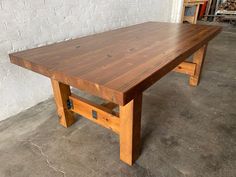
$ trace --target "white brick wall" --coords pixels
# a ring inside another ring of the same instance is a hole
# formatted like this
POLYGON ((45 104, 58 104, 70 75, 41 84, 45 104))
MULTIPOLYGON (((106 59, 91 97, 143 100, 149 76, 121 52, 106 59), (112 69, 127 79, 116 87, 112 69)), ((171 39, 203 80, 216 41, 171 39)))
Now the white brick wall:
POLYGON ((50 97, 52 93, 51 91, 50 80, 42 76, 9 63, 8 53, 34 47, 78 37, 109 30, 112 29, 146 21, 170 21, 172 6, 172 2, 177 0, 89 0, 0 0, 0 120, 4 119, 34 105, 50 97))

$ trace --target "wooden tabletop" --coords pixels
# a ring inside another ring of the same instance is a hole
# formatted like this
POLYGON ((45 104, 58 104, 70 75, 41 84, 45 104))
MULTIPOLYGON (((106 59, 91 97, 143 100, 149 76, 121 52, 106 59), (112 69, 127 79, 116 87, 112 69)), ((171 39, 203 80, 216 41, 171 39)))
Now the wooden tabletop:
POLYGON ((221 27, 183 24, 177 24, 153 22, 148 22, 136 25, 111 31, 67 41, 19 52, 10 54, 11 62, 15 64, 44 75, 51 78, 111 101, 120 105, 125 105, 139 93, 146 89, 174 68, 203 45, 213 38, 216 34, 220 32, 221 27))

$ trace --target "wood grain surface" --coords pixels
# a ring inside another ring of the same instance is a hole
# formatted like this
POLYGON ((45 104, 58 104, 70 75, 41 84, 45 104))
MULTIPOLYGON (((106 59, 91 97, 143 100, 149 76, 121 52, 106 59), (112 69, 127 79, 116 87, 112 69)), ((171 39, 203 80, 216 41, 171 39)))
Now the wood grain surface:
POLYGON ((103 98, 120 105, 124 105, 130 101, 166 74, 171 71, 188 57, 208 42, 221 31, 221 27, 183 24, 177 24, 154 22, 147 22, 145 23, 123 28, 85 37, 75 39, 41 47, 27 50, 10 54, 11 62, 18 65, 44 75, 53 79, 103 98))

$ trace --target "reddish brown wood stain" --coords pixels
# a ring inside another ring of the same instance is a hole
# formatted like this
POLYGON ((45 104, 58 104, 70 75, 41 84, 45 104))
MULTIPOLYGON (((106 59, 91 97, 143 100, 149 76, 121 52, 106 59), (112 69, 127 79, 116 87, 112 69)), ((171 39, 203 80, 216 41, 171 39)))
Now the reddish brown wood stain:
POLYGON ((118 104, 124 105, 134 98, 138 94, 146 89, 167 73, 174 69, 174 68, 200 48, 220 32, 221 28, 213 26, 192 25, 150 22, 144 23, 124 28, 89 36, 32 49, 10 54, 11 62, 18 65, 44 75, 61 82, 70 85, 118 104))

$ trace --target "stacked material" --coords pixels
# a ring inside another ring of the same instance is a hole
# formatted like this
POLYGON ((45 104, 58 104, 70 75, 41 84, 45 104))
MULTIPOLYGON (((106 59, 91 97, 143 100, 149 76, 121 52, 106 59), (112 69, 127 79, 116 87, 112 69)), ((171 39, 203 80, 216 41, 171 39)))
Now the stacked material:
POLYGON ((232 11, 236 11, 236 0, 225 0, 227 1, 219 5, 218 10, 223 10, 232 11))

